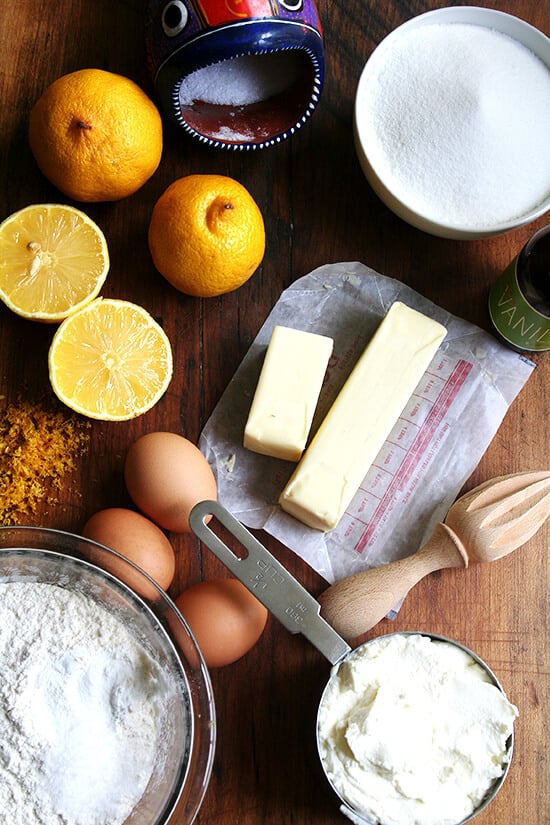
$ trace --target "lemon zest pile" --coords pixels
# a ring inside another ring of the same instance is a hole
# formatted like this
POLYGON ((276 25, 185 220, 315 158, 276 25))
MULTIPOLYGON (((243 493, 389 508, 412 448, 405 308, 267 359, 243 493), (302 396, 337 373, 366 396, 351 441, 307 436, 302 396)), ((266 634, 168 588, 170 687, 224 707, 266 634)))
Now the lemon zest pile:
POLYGON ((61 488, 61 480, 67 473, 76 470, 76 460, 86 449, 89 439, 89 422, 82 422, 76 415, 66 416, 63 412, 47 410, 27 400, 17 404, 12 404, 0 413, 0 524, 17 524, 21 517, 35 513, 39 502, 44 500, 51 505, 59 502, 52 490, 61 488))

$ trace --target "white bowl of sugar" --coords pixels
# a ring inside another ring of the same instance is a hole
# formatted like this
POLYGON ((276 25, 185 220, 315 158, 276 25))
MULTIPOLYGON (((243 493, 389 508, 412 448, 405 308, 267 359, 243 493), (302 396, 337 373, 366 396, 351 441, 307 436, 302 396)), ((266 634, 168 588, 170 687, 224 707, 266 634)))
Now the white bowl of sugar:
POLYGON ((518 17, 482 7, 449 7, 421 14, 396 28, 375 48, 360 76, 355 99, 354 132, 356 149, 363 172, 380 199, 404 221, 432 235, 458 239, 475 239, 503 233, 533 221, 550 209, 550 38, 518 17))

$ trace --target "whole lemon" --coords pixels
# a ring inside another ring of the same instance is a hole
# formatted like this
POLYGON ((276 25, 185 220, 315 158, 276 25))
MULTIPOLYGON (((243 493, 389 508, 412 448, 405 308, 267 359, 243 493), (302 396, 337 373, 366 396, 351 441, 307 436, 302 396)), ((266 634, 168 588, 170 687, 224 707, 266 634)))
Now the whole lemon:
POLYGON ((118 200, 133 194, 151 177, 160 163, 163 141, 161 116, 155 105, 138 85, 128 78, 100 69, 84 69, 61 76, 49 86, 31 110, 29 125, 29 138, 31 150, 41 171, 61 192, 78 201, 89 202, 118 200))
POLYGON ((192 174, 177 180, 168 187, 155 204, 150 221, 148 236, 149 246, 155 267, 175 288, 186 294, 201 297, 214 297, 237 289, 252 276, 262 261, 265 250, 265 229, 262 214, 253 197, 241 183, 227 176, 212 174, 192 174))

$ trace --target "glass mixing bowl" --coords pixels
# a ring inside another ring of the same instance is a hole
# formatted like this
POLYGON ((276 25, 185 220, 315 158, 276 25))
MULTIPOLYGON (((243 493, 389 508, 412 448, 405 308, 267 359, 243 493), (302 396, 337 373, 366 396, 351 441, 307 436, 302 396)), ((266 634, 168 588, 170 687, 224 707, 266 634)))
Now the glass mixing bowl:
POLYGON ((195 819, 205 794, 211 774, 216 734, 214 699, 209 675, 201 653, 187 624, 171 600, 146 573, 116 552, 87 539, 66 532, 44 528, 18 527, 0 527, 0 583, 26 582, 51 584, 76 592, 97 602, 99 606, 112 613, 145 649, 160 669, 167 687, 163 702, 159 742, 152 774, 145 791, 123 825, 165 825, 170 821, 178 825, 190 825, 195 819))

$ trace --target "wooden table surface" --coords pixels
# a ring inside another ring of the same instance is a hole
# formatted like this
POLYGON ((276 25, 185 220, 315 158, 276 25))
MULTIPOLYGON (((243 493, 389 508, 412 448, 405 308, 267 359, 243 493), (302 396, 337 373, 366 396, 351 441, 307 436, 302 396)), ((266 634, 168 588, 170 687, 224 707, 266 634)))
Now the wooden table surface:
MULTIPOLYGON (((66 478, 57 507, 42 506, 24 522, 78 532, 87 518, 99 508, 128 504, 121 475, 125 451, 140 434, 157 429, 177 431, 197 443, 201 429, 282 290, 320 264, 356 260, 409 285, 449 311, 490 330, 486 307, 488 287, 544 219, 504 236, 472 242, 445 240, 427 235, 398 220, 375 196, 360 171, 352 141, 352 108, 359 72, 375 46, 390 30, 413 15, 443 5, 434 1, 319 0, 328 68, 321 102, 312 119, 289 142, 256 153, 232 153, 205 148, 167 124, 163 158, 157 173, 137 194, 122 202, 86 206, 86 211, 104 228, 113 264, 102 294, 143 304, 164 326, 176 345, 176 371, 169 392, 151 412, 129 423, 92 423, 90 445, 74 473, 66 478), (218 172, 238 179, 251 191, 263 212, 267 233, 266 256, 257 274, 237 292, 205 301, 177 294, 155 271, 147 250, 146 232, 153 203, 171 181, 191 172, 218 172)), ((330 667, 303 637, 292 636, 271 616, 264 634, 255 649, 235 664, 211 673, 217 707, 218 739, 212 778, 197 821, 201 825, 333 825, 345 822, 318 765, 314 733, 316 707, 330 667)), ((360 641, 399 629, 439 632, 468 645, 490 664, 519 710, 513 762, 507 781, 492 805, 475 820, 481 825, 549 822, 550 806, 548 749, 550 717, 548 563, 549 524, 521 550, 495 563, 430 575, 410 593, 395 622, 384 620, 360 641)), ((20 0, 0 5, 0 169, 0 219, 31 202, 67 201, 38 171, 26 141, 29 110, 46 86, 60 75, 86 66, 108 69, 144 82, 143 4, 137 0, 58 0, 54 3, 20 0)), ((550 467, 548 428, 550 355, 532 356, 538 366, 510 409, 466 487, 506 473, 550 467)), ((53 328, 19 319, 2 305, 0 309, 0 408, 21 398, 51 397, 47 375, 47 351, 53 328)), ((170 535, 177 555, 177 573, 171 592, 173 596, 202 578, 228 575, 217 560, 192 537, 170 535)), ((543 29, 549 27, 548 5, 537 0, 488 0, 484 5, 510 12, 543 29)), ((264 536, 267 545, 315 596, 326 583, 286 548, 264 536)), ((10 821, 9 811, 1 811, 0 819, 10 821)))

